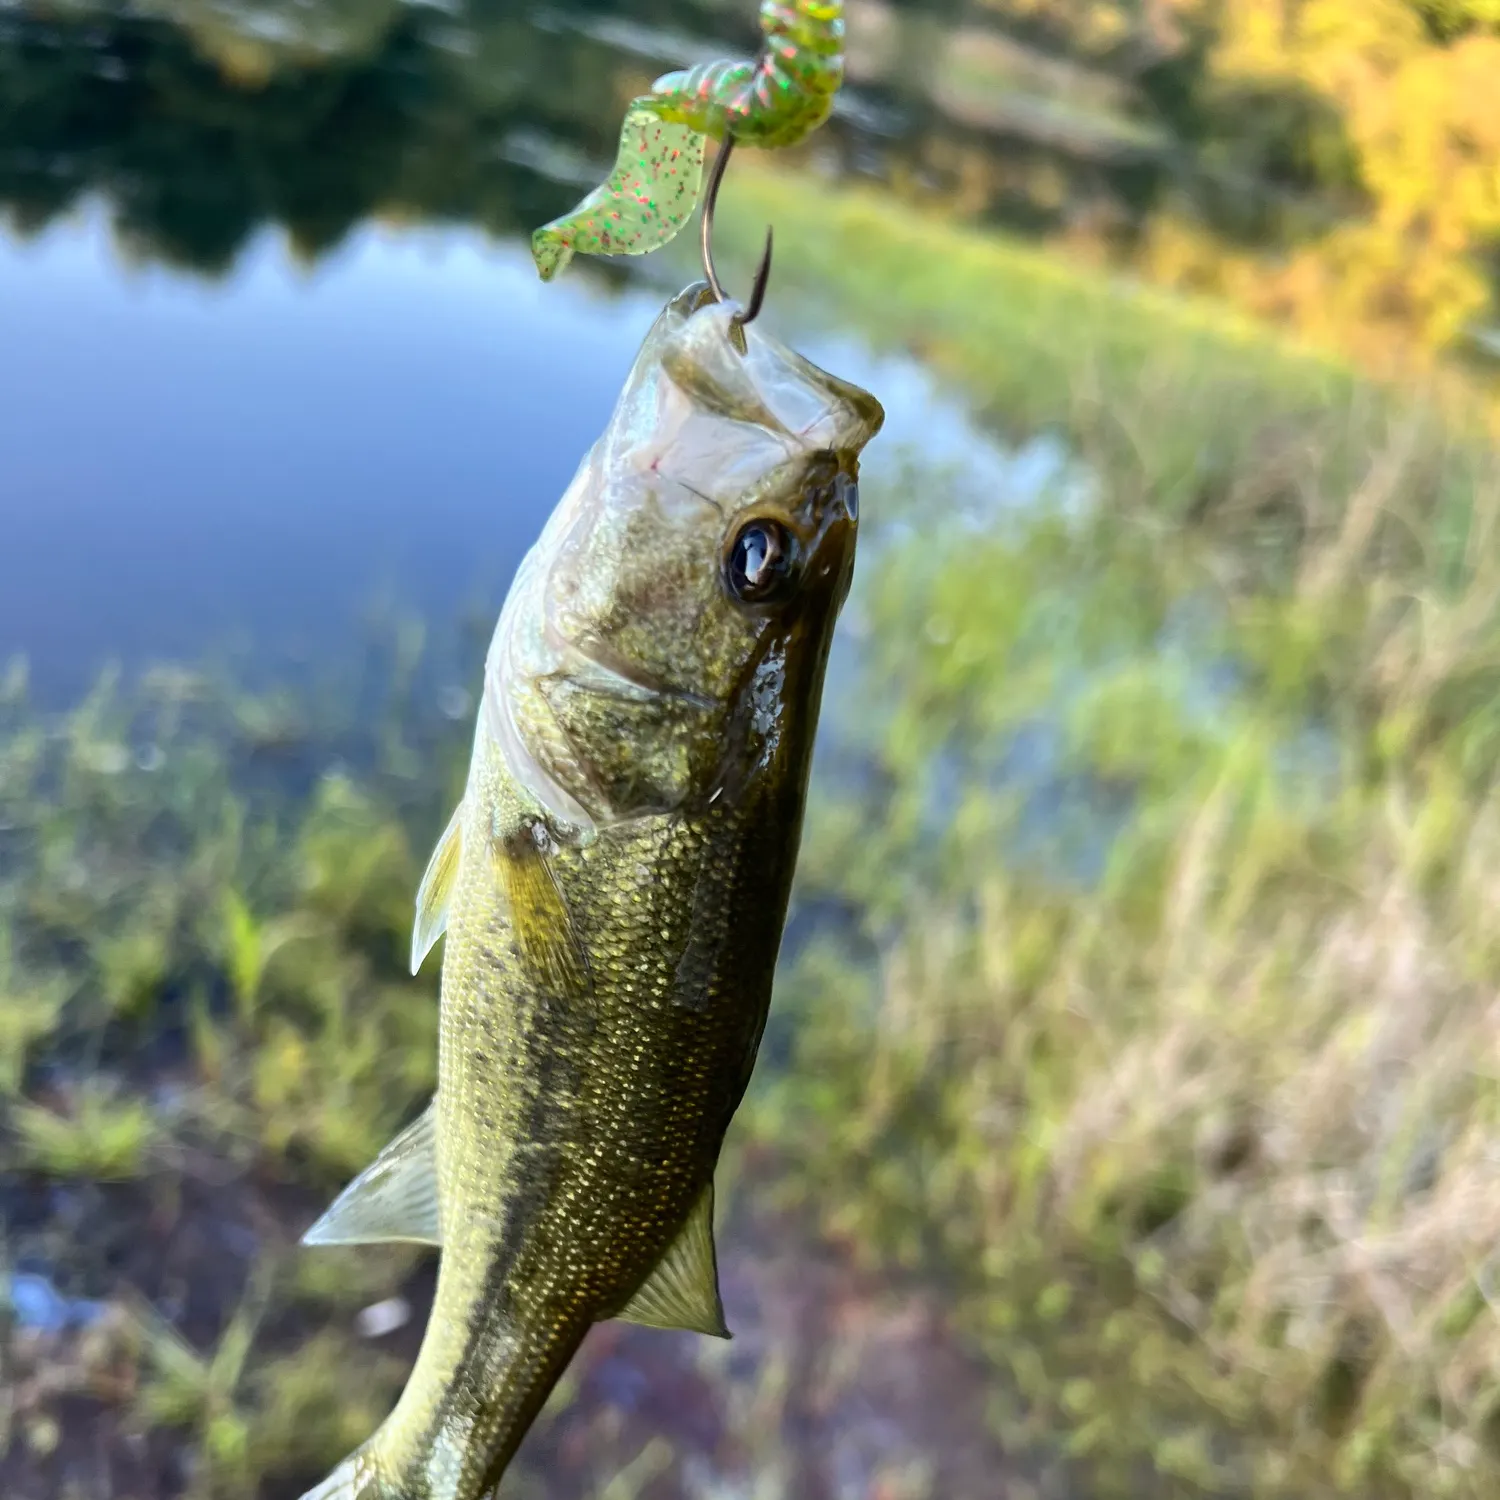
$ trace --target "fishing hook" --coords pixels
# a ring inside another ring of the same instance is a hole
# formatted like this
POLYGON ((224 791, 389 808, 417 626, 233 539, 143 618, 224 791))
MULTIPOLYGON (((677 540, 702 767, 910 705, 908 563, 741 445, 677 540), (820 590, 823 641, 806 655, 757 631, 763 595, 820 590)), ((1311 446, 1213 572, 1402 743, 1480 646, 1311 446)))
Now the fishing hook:
MULTIPOLYGON (((701 219, 701 248, 705 274, 716 299, 722 303, 729 300, 716 271, 712 250, 713 227, 718 193, 735 139, 727 131, 711 168, 701 219)), ((745 310, 734 318, 734 322, 742 328, 752 322, 760 312, 766 292, 773 251, 773 231, 768 227, 764 251, 754 277, 750 298, 745 310)))

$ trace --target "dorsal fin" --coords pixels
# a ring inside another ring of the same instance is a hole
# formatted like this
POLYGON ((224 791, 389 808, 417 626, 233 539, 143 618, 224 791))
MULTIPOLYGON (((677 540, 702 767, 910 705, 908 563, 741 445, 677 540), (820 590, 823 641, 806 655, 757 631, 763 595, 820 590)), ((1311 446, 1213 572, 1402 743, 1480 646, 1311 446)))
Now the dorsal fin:
POLYGON ((679 1234, 623 1311, 616 1317, 650 1327, 688 1330, 729 1339, 719 1289, 713 1230, 714 1189, 711 1181, 699 1197, 679 1234))
POLYGON ((429 861, 418 889, 411 952, 411 973, 416 974, 428 953, 447 927, 449 903, 456 880, 462 852, 462 816, 465 804, 461 801, 452 816, 429 861))
POLYGON ((438 1184, 435 1153, 436 1109, 435 1101, 379 1153, 370 1166, 349 1184, 319 1220, 302 1236, 304 1245, 348 1245, 398 1241, 439 1246, 438 1184))

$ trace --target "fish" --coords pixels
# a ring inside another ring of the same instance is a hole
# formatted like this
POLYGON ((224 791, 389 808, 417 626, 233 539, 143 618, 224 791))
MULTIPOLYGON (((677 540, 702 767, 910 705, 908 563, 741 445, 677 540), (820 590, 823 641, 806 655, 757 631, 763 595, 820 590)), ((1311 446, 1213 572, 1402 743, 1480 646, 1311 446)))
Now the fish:
POLYGON ((612 1319, 727 1338, 714 1235, 714 1175, 723 1140, 748 1084, 765 1024, 798 850, 829 645, 854 572, 860 455, 885 420, 875 396, 811 364, 698 281, 668 302, 644 341, 611 417, 512 580, 487 653, 466 788, 419 884, 412 945, 413 973, 442 936, 437 1092, 429 1106, 349 1185, 303 1239, 309 1246, 400 1241, 441 1247, 433 1307, 410 1377, 385 1422, 303 1500, 475 1500, 493 1494, 524 1435, 594 1323, 612 1319))

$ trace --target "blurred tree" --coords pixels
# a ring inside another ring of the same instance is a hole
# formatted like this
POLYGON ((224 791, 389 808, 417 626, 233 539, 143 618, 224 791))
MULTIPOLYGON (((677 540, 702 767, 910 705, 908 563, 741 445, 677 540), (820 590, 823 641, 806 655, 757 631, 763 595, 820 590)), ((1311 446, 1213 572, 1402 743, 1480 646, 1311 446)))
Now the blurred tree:
POLYGON ((1446 349, 1496 316, 1496 262, 1500 244, 1500 114, 1493 97, 1500 80, 1500 0, 987 0, 975 0, 974 10, 1035 47, 1082 61, 1134 83, 1141 108, 1167 124, 1179 143, 1178 171, 1141 226, 1143 263, 1164 279, 1222 292, 1313 333, 1375 350, 1415 338, 1428 349, 1446 349))

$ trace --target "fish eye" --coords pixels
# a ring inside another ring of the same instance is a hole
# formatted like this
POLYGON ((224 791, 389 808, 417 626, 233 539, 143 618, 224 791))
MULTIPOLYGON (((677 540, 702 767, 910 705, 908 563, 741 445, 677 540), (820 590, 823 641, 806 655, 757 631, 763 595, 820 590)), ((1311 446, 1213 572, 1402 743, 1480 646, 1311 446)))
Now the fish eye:
POLYGON ((772 519, 756 519, 748 522, 737 532, 731 543, 726 556, 726 583, 732 595, 745 604, 771 603, 785 592, 793 577, 796 559, 796 541, 781 524, 772 519))

